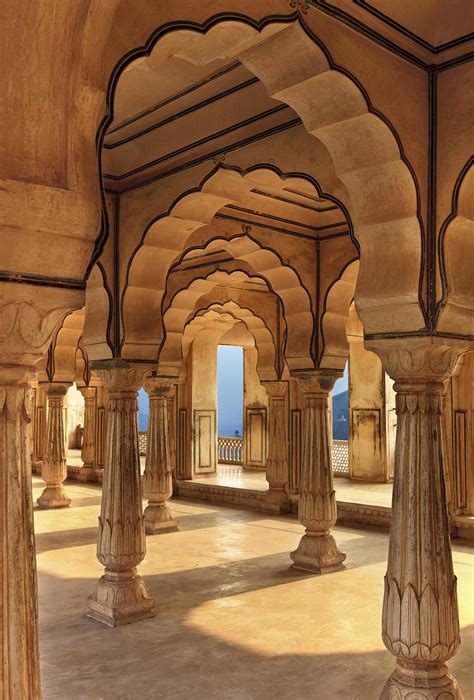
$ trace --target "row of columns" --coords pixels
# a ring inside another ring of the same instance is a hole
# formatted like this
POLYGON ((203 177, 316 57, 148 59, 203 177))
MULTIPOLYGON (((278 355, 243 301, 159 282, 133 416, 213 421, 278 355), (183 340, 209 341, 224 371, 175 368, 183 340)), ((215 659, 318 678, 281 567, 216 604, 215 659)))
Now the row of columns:
MULTIPOLYGON (((381 696, 385 699, 412 697, 415 691, 428 700, 463 698, 460 690, 445 664, 454 655, 460 642, 456 594, 456 581, 453 571, 446 506, 442 409, 445 380, 452 374, 458 354, 457 349, 425 344, 411 349, 378 349, 385 367, 395 381, 398 421, 391 535, 383 605, 383 642, 396 658, 397 665, 381 696)), ((171 387, 166 380, 155 379, 146 384, 150 394, 150 440, 143 489, 149 501, 145 516, 142 511, 137 424, 137 392, 143 381, 143 372, 117 360, 99 370, 108 393, 107 428, 107 447, 97 552, 105 571, 89 604, 88 616, 114 627, 154 615, 154 603, 136 569, 145 556, 145 527, 151 533, 177 524, 170 516, 166 502, 171 493, 167 403, 171 387)), ((3 616, 8 620, 9 639, 3 660, 13 697, 38 698, 34 549, 32 523, 28 435, 30 378, 27 373, 0 377, 0 434, 2 453, 9 467, 2 469, 2 553, 6 564, 2 568, 2 585, 13 592, 3 616), (8 493, 17 493, 18 499, 4 498, 8 493), (22 563, 18 571, 18 552, 22 563)), ((328 395, 338 374, 325 370, 298 374, 304 397, 304 444, 299 517, 306 530, 296 551, 290 554, 295 567, 320 573, 342 567, 345 555, 339 551, 330 530, 337 520, 329 444, 328 395)), ((280 502, 285 489, 286 432, 283 387, 270 387, 270 414, 269 499, 280 502)), ((50 398, 53 414, 48 422, 47 481, 44 502, 51 504, 64 498, 60 478, 64 473, 63 440, 52 440, 60 432, 63 394, 59 389, 50 398)))

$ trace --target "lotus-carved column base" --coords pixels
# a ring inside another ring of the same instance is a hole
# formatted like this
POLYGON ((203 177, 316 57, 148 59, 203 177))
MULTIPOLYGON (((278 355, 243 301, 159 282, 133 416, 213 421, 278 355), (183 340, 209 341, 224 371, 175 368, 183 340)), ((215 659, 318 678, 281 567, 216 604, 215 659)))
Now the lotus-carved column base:
POLYGON ((291 511, 291 506, 287 492, 285 487, 278 488, 270 485, 268 492, 265 495, 265 499, 263 503, 262 509, 266 512, 277 514, 287 513, 291 511))
POLYGON ((340 570, 344 568, 343 563, 346 557, 345 553, 340 552, 332 535, 328 533, 312 532, 307 531, 301 539, 297 549, 290 554, 293 564, 293 568, 305 570, 320 574, 340 570))
POLYGON ((399 659, 392 676, 387 680, 379 700, 463 700, 464 696, 455 678, 449 673, 447 665, 443 663, 421 663, 413 661, 399 659))
POLYGON ((133 568, 133 571, 118 572, 106 571, 99 581, 96 591, 89 599, 89 607, 87 616, 109 626, 114 627, 135 622, 155 616, 154 607, 154 600, 149 597, 142 579, 133 568))
POLYGON ((144 512, 145 530, 146 534, 154 534, 178 530, 178 520, 174 519, 169 508, 165 502, 160 502, 158 503, 149 503, 144 512))
POLYGON ((47 486, 37 500, 38 507, 42 509, 59 508, 68 507, 71 503, 71 499, 67 497, 67 496, 62 485, 57 485, 53 486, 47 486))

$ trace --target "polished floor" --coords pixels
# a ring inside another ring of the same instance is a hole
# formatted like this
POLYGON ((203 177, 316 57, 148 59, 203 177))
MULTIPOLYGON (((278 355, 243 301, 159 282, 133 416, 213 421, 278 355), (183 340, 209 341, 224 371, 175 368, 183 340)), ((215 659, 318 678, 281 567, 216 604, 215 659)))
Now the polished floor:
MULTIPOLYGON (((335 478, 334 483, 338 501, 374 506, 391 507, 392 491, 392 484, 359 482, 351 481, 345 478, 335 478)), ((197 483, 222 486, 261 491, 265 491, 269 488, 264 471, 245 470, 238 465, 219 464, 215 474, 208 476, 202 475, 192 480, 197 483)), ((69 450, 68 464, 72 466, 81 467, 82 463, 79 450, 69 450)), ((142 456, 142 473, 144 468, 144 460, 142 456)))
MULTIPOLYGON (((140 568, 150 592, 156 597, 156 618, 113 630, 85 617, 87 598, 102 570, 95 556, 96 525, 101 493, 99 486, 67 482, 65 487, 73 502, 69 509, 35 512, 38 563, 40 632, 44 700, 129 700, 144 699, 177 700, 375 700, 394 665, 380 638, 380 616, 388 539, 384 531, 337 527, 334 531, 341 549, 347 553, 347 569, 319 577, 290 569, 288 553, 297 546, 302 529, 295 517, 277 517, 176 499, 171 508, 180 521, 180 531, 147 537, 147 556, 140 568)), ((463 645, 450 666, 463 686, 466 699, 473 698, 472 665, 474 647, 473 550, 459 540, 454 543, 454 559, 458 582, 463 645)), ((34 478, 34 497, 39 495, 43 481, 34 478)))

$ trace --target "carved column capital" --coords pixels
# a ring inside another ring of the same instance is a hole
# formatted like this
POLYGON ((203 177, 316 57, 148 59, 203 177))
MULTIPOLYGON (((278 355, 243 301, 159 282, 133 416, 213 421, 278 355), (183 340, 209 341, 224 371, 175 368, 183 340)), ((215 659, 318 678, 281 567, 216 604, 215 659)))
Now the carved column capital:
POLYGON ((387 373, 396 382, 403 384, 415 382, 419 383, 436 384, 443 383, 453 374, 460 355, 469 350, 469 344, 454 342, 435 342, 437 339, 429 338, 417 338, 402 340, 374 340, 365 341, 365 347, 379 356, 387 373))
POLYGON ((300 388, 304 394, 323 394, 327 396, 332 389, 337 379, 341 378, 343 376, 343 372, 339 370, 325 369, 320 369, 320 370, 297 372, 292 373, 292 375, 297 381, 300 388))
POLYGON ((172 378, 158 377, 152 377, 154 376, 144 378, 144 386, 145 390, 148 394, 150 399, 156 396, 162 396, 168 399, 174 396, 176 389, 175 384, 176 380, 172 378))
POLYGON ((135 395, 141 387, 145 376, 147 372, 147 368, 137 365, 132 365, 122 360, 111 360, 109 361, 98 361, 91 364, 91 368, 97 372, 107 390, 109 398, 119 398, 125 395, 135 395))
POLYGON ((60 398, 63 399, 67 393, 68 389, 73 385, 66 383, 59 383, 53 382, 55 383, 46 383, 45 386, 48 399, 60 398))
POLYGON ((287 382, 279 381, 266 381, 262 383, 270 399, 279 399, 284 400, 287 394, 288 388, 287 382))

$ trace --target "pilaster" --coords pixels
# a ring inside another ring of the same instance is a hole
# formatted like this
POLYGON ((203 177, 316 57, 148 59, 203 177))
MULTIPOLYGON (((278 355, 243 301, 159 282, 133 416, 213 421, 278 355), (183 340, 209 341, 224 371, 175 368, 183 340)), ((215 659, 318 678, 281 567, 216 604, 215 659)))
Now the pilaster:
POLYGON ((288 435, 287 382, 265 382, 264 386, 268 395, 268 451, 266 463, 266 477, 269 484, 269 489, 266 495, 264 509, 271 512, 280 513, 289 512, 290 506, 288 491, 289 474, 288 459, 288 435))

